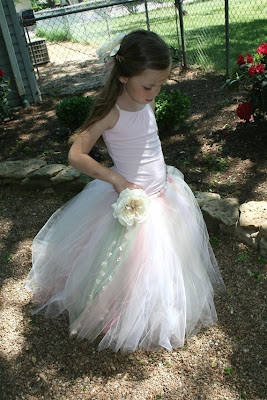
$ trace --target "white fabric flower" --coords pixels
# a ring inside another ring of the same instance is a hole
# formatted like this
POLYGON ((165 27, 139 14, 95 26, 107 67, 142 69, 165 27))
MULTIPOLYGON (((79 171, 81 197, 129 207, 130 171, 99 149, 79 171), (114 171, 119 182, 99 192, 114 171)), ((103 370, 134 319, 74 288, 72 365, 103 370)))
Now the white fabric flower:
POLYGON ((118 198, 116 203, 112 204, 112 208, 114 209, 113 214, 114 217, 117 218, 120 223, 125 226, 131 227, 135 224, 144 222, 148 216, 149 205, 151 200, 144 190, 140 189, 135 189, 131 190, 127 188, 121 192, 118 198))
POLYGON ((101 46, 99 48, 96 52, 100 60, 100 61, 104 61, 109 57, 115 56, 119 50, 120 48, 120 44, 122 40, 126 34, 125 32, 122 32, 116 36, 112 39, 110 41, 106 42, 101 46))

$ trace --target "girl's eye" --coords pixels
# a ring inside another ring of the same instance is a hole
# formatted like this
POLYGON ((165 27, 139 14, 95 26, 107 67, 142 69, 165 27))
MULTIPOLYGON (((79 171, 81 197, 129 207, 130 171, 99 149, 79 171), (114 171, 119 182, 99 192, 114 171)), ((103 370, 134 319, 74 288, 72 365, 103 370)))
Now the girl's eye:
POLYGON ((151 90, 151 88, 145 87, 143 88, 147 91, 151 90))

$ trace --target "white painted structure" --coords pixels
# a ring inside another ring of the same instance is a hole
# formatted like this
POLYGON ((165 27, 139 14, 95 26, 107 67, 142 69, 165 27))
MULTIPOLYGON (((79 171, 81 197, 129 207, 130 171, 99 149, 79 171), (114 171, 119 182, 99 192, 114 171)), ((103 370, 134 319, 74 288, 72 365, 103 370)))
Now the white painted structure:
POLYGON ((35 76, 31 59, 29 54, 28 45, 25 39, 22 26, 21 26, 13 0, 0 0, 0 67, 5 73, 5 78, 10 80, 10 92, 8 96, 9 105, 14 106, 25 105, 39 102, 41 101, 41 97, 38 85, 35 76))

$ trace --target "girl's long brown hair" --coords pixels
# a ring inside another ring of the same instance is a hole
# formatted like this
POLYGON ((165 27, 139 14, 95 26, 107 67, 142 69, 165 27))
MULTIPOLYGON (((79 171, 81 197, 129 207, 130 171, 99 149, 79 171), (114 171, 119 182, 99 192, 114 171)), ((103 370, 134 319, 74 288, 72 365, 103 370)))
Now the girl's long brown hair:
POLYGON ((138 30, 130 33, 124 37, 121 43, 120 49, 114 57, 114 64, 106 81, 99 95, 97 96, 94 108, 88 118, 79 130, 83 132, 89 128, 94 124, 106 116, 114 106, 118 97, 122 94, 123 86, 119 79, 121 77, 131 77, 139 75, 146 69, 162 70, 166 69, 170 66, 171 60, 170 50, 167 45, 156 33, 143 30, 138 30))

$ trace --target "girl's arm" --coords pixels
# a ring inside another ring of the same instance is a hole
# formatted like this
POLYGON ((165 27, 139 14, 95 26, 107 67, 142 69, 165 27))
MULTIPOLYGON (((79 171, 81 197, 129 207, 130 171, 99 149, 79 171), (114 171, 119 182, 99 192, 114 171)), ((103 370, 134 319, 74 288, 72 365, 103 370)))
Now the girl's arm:
POLYGON ((87 131, 82 132, 73 143, 70 149, 68 157, 70 165, 93 178, 99 179, 111 183, 118 193, 127 188, 133 189, 139 187, 129 182, 121 175, 117 172, 111 169, 105 167, 96 161, 90 156, 87 154, 89 153, 99 137, 107 130, 115 126, 119 116, 117 108, 113 108, 106 117, 96 123, 87 131))

